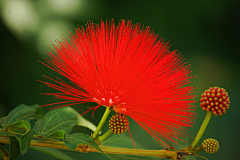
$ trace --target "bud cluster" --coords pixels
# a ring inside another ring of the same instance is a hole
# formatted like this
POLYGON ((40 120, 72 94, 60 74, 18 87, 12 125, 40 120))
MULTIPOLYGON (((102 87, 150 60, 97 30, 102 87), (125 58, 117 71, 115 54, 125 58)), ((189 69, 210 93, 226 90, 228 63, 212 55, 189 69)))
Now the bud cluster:
POLYGON ((128 122, 129 124, 127 117, 125 115, 121 114, 116 114, 118 115, 114 115, 110 118, 109 123, 109 128, 111 131, 112 132, 115 134, 123 134, 128 128, 128 122))
POLYGON ((228 94, 225 89, 218 87, 210 87, 209 89, 205 90, 205 91, 201 96, 200 102, 200 107, 201 107, 203 111, 212 111, 213 115, 215 116, 219 115, 221 116, 224 112, 225 114, 227 109, 228 110, 230 106, 230 100, 228 94))
POLYGON ((205 139, 202 144, 203 149, 207 152, 207 153, 212 154, 217 152, 219 148, 219 144, 217 140, 210 138, 206 139, 205 139))

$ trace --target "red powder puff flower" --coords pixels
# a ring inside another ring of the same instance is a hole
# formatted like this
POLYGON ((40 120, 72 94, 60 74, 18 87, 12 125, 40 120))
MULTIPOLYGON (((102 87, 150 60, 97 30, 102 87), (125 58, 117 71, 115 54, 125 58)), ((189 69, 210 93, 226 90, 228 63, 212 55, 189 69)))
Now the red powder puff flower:
POLYGON ((72 84, 71 85, 59 79, 58 80, 50 79, 56 82, 56 85, 51 83, 43 82, 50 87, 60 91, 59 93, 45 93, 48 95, 52 95, 58 98, 67 100, 56 104, 70 105, 88 102, 95 102, 104 106, 112 107, 116 112, 130 116, 135 121, 147 132, 162 145, 177 143, 176 139, 180 139, 187 134, 183 127, 190 127, 193 122, 194 116, 192 103, 194 102, 193 87, 184 85, 189 84, 191 70, 189 65, 186 66, 182 55, 176 51, 169 51, 170 46, 162 40, 158 40, 158 36, 151 32, 149 27, 142 29, 138 23, 134 25, 129 21, 121 20, 116 27, 113 20, 110 23, 102 21, 100 26, 96 24, 90 23, 86 24, 86 29, 83 27, 76 29, 76 35, 69 34, 70 41, 63 37, 62 42, 56 41, 57 45, 53 44, 55 53, 48 52, 49 58, 45 58, 45 65, 69 79, 72 84))

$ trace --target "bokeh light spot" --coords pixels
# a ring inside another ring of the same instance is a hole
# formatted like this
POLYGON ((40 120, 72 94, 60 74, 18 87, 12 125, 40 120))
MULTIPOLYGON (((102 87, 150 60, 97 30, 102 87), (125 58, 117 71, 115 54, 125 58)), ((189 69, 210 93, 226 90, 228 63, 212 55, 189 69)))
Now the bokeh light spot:
POLYGON ((12 32, 22 37, 25 37, 34 33, 38 30, 39 22, 39 18, 34 8, 34 6, 31 1, 4 1, 2 9, 2 15, 3 19, 8 27, 12 30, 12 32))

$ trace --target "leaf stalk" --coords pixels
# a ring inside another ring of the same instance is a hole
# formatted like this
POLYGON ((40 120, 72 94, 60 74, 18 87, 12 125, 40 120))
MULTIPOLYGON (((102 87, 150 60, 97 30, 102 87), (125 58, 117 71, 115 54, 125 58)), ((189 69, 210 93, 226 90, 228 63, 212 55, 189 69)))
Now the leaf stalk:
POLYGON ((93 139, 96 139, 99 133, 102 129, 102 128, 106 121, 108 117, 111 112, 112 108, 110 107, 106 107, 106 109, 103 115, 101 120, 98 125, 95 131, 92 136, 93 139))
POLYGON ((197 134, 195 138, 190 146, 190 148, 194 149, 199 142, 201 138, 207 127, 212 115, 212 111, 208 111, 206 114, 205 118, 197 134))

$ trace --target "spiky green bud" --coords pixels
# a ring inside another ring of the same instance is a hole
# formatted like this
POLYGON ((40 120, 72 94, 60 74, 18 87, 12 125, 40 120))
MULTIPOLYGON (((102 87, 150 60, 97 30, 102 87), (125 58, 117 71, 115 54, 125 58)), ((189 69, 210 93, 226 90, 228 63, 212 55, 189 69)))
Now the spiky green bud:
POLYGON ((207 152, 207 153, 212 154, 217 152, 219 148, 219 144, 217 140, 210 138, 206 139, 205 139, 202 144, 203 149, 207 152))

